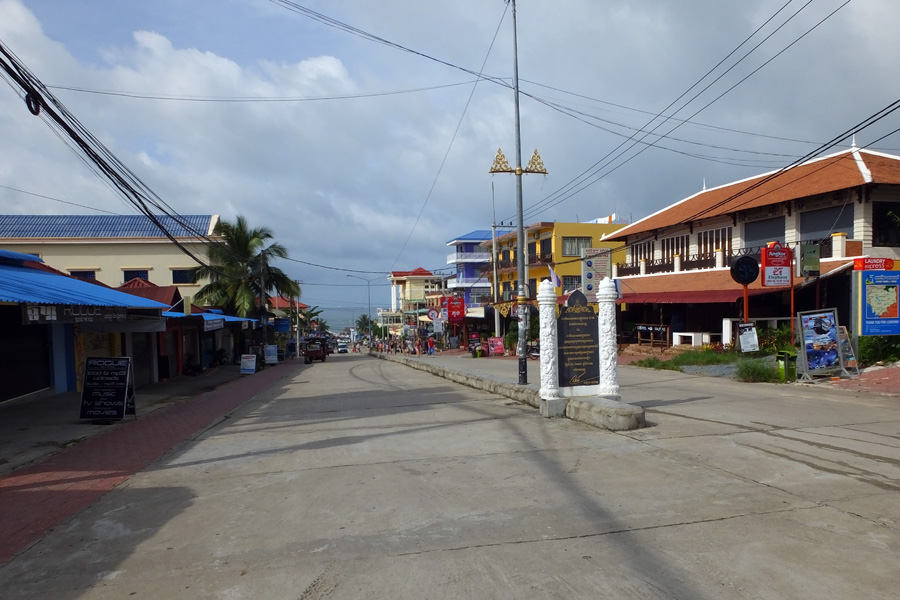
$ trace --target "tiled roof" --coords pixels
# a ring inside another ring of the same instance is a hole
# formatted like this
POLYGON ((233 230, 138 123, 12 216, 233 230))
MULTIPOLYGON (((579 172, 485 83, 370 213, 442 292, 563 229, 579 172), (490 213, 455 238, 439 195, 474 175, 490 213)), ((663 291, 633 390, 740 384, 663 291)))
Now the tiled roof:
MULTIPOLYGON (((145 215, 0 215, 0 239, 69 238, 73 239, 96 238, 165 238, 165 234, 145 215)), ((210 235, 214 226, 218 221, 218 215, 188 215, 180 217, 180 223, 168 216, 157 217, 160 222, 173 236, 181 238, 193 238, 210 235)))
POLYGON ((608 236, 605 240, 624 240, 627 236, 661 229, 698 220, 836 191, 872 183, 900 184, 900 157, 853 148, 843 152, 813 160, 783 171, 777 171, 700 192, 638 221, 608 236))
POLYGON ((414 270, 410 271, 393 271, 389 273, 392 278, 415 277, 434 277, 434 274, 428 271, 423 268, 419 267, 414 270))
POLYGON ((477 230, 452 239, 447 242, 447 245, 454 245, 461 242, 480 242, 492 239, 492 232, 489 230, 477 230))

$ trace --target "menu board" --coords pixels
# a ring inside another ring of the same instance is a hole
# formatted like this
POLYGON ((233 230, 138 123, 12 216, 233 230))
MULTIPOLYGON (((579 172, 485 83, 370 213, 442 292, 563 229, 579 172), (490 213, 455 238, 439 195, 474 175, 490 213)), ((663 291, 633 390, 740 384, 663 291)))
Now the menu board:
POLYGON ((132 365, 130 357, 88 357, 86 362, 79 419, 122 420, 126 414, 136 415, 132 365))

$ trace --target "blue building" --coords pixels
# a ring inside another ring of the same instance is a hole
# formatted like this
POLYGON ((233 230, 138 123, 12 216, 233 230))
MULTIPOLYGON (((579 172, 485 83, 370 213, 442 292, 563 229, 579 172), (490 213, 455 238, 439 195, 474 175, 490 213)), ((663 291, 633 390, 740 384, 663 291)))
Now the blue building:
POLYGON ((491 230, 476 230, 447 242, 447 246, 453 246, 456 250, 447 256, 447 264, 456 266, 456 279, 449 279, 447 285, 450 291, 462 295, 465 299, 467 308, 474 309, 485 307, 492 302, 491 279, 482 275, 483 270, 491 266, 491 253, 483 250, 479 245, 492 239, 491 230))

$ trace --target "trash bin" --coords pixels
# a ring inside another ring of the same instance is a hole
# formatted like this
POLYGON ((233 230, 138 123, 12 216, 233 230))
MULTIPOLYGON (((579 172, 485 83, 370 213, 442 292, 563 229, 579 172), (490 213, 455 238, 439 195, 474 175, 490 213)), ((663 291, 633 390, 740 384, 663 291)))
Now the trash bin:
POLYGON ((789 351, 779 351, 776 355, 776 360, 778 372, 778 377, 780 382, 790 382, 796 380, 796 353, 789 351))

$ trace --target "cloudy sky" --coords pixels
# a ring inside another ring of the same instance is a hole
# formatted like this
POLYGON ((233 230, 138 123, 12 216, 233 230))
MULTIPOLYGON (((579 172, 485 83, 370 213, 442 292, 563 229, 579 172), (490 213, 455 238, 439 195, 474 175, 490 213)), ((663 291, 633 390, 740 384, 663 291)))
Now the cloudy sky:
MULTIPOLYGON (((277 265, 303 283, 303 302, 326 308, 329 324, 343 327, 367 309, 367 282, 369 278, 372 310, 390 302, 384 275, 390 270, 447 269, 447 240, 515 217, 515 176, 487 173, 499 147, 515 166, 512 14, 506 0, 150 0, 0 0, 0 38, 97 138, 179 214, 245 215, 253 226, 269 226, 294 259, 277 265)), ((702 189, 783 167, 813 151, 831 152, 849 147, 849 137, 826 150, 819 147, 900 98, 900 36, 884 23, 900 24, 900 4, 894 0, 517 0, 517 18, 523 164, 537 148, 550 174, 524 176, 524 221, 585 221, 617 213, 620 223, 636 220, 702 189)), ((135 210, 92 173, 43 121, 29 114, 17 88, 1 86, 0 101, 0 211, 11 214, 132 214, 135 210)), ((856 144, 900 155, 900 137, 884 135, 900 127, 900 111, 857 133, 856 144)))

